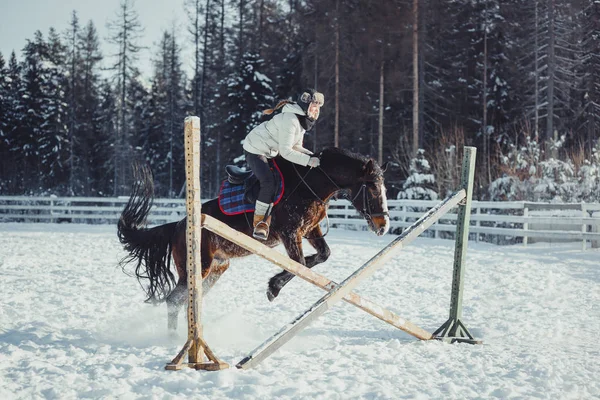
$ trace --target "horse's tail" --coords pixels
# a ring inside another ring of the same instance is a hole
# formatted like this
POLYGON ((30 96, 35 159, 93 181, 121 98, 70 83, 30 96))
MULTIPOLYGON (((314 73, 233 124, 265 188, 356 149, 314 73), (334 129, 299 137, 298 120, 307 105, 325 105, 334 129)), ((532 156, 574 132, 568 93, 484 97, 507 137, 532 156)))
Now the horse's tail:
POLYGON ((135 275, 147 294, 147 302, 162 302, 175 286, 175 277, 170 268, 172 246, 171 241, 177 222, 170 223, 151 228, 146 228, 147 218, 153 203, 154 195, 154 185, 151 171, 147 165, 142 166, 134 164, 134 182, 131 195, 122 213, 118 223, 118 237, 124 248, 129 254, 121 260, 120 264, 124 271, 126 265, 132 262, 135 264, 135 275), (148 285, 144 286, 144 280, 148 280, 148 285))

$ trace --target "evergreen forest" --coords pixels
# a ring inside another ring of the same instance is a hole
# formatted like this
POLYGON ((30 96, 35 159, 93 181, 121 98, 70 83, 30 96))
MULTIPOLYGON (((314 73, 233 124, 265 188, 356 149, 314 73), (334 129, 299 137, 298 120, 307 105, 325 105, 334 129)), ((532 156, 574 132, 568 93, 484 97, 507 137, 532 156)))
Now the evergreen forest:
POLYGON ((183 197, 184 185, 183 121, 189 114, 201 117, 202 147, 202 193, 205 198, 216 196, 227 164, 243 165, 242 141, 247 132, 263 120, 262 111, 289 97, 293 100, 307 88, 316 88, 326 96, 317 125, 305 135, 304 147, 317 152, 324 147, 337 146, 390 163, 386 176, 389 197, 433 199, 444 197, 458 186, 463 146, 477 146, 476 197, 481 200, 600 201, 600 0, 185 0, 186 21, 176 21, 183 29, 164 31, 152 49, 139 46, 144 30, 136 10, 143 2, 122 0, 108 26, 109 37, 99 37, 96 24, 106 21, 80 21, 76 10, 65 12, 66 30, 34 31, 22 50, 0 55, 0 195, 115 196, 130 195, 133 160, 149 162, 155 177, 157 197, 183 197), (139 56, 148 51, 153 59, 150 77, 141 73, 139 56))

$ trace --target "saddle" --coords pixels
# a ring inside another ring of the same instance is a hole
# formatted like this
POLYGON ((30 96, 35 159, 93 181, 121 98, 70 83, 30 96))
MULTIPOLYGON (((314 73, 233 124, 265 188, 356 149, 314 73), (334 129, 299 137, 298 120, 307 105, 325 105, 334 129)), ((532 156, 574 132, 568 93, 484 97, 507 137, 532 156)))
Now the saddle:
POLYGON ((234 165, 226 165, 226 172, 228 176, 228 180, 231 184, 236 185, 242 184, 246 180, 252 176, 253 176, 253 172, 250 170, 246 171, 234 165))
POLYGON ((234 165, 226 165, 227 181, 232 185, 243 185, 244 191, 243 189, 244 194, 243 198, 246 203, 254 203, 257 199, 260 188, 260 183, 257 178, 251 170, 244 170, 234 165))
MULTIPOLYGON (((247 171, 233 165, 226 166, 227 179, 223 181, 218 198, 219 206, 222 212, 227 215, 234 215, 254 211, 255 203, 260 190, 260 183, 257 178, 251 170, 247 171)), ((274 160, 269 160, 270 166, 275 176, 277 188, 273 204, 277 204, 283 196, 284 186, 282 174, 274 160)))

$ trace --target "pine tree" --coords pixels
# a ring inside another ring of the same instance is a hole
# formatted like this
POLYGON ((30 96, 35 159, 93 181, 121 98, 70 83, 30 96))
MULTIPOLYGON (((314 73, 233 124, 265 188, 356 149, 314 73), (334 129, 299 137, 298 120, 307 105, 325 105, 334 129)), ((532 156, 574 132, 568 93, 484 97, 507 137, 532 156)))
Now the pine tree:
POLYGON ((550 158, 541 162, 541 176, 534 187, 534 191, 536 195, 536 201, 557 202, 571 202, 575 201, 577 193, 577 183, 573 163, 569 160, 564 161, 559 159, 550 158))
POLYGON ((582 44, 583 52, 581 56, 582 63, 582 84, 581 88, 582 98, 582 106, 581 115, 578 121, 576 128, 578 135, 578 142, 583 144, 583 147, 590 153, 597 151, 597 145, 600 134, 600 4, 598 1, 590 0, 585 2, 586 3, 579 17, 582 28, 582 44))
POLYGON ((67 110, 68 105, 65 95, 65 90, 67 86, 66 71, 66 49, 55 29, 50 28, 48 36, 48 52, 45 66, 47 75, 44 86, 45 94, 44 119, 43 132, 39 137, 38 146, 45 184, 45 188, 57 190, 61 194, 65 193, 68 180, 68 152, 69 132, 67 110))
POLYGON ((113 164, 114 162, 113 195, 117 195, 128 191, 130 174, 129 161, 132 155, 131 138, 131 110, 127 96, 130 92, 130 86, 136 84, 135 79, 140 75, 135 66, 138 54, 141 49, 137 44, 141 34, 142 30, 138 15, 134 9, 134 0, 122 0, 115 20, 109 24, 111 35, 109 41, 118 48, 113 66, 115 87, 118 94, 118 113, 117 128, 115 132, 113 164))
POLYGON ((47 102, 46 91, 48 72, 45 66, 48 52, 47 45, 40 31, 35 31, 33 42, 29 39, 23 50, 24 60, 22 66, 22 84, 18 95, 22 102, 20 108, 22 121, 12 143, 12 152, 21 154, 20 171, 19 178, 21 190, 31 193, 39 193, 43 185, 42 179, 43 175, 41 163, 39 140, 43 133, 42 128, 45 124, 45 110, 47 102))
POLYGON ((16 137, 21 130, 21 126, 24 114, 24 110, 20 96, 22 82, 21 79, 21 68, 17 60, 14 50, 11 54, 8 65, 5 70, 6 74, 3 79, 4 85, 4 100, 5 108, 3 115, 5 126, 3 132, 4 149, 2 153, 4 177, 2 185, 7 194, 21 194, 22 186, 23 182, 20 179, 21 155, 15 149, 16 137))
POLYGON ((144 147, 158 181, 164 182, 165 189, 161 194, 171 197, 175 197, 183 182, 183 173, 184 153, 182 132, 186 104, 184 90, 184 77, 181 68, 180 51, 174 35, 165 31, 159 47, 159 52, 155 62, 155 72, 151 94, 152 114, 150 118, 151 123, 146 142, 144 147))
POLYGON ((99 85, 99 103, 97 113, 97 118, 93 121, 97 127, 96 137, 94 141, 90 141, 89 162, 93 168, 90 168, 90 179, 93 184, 90 190, 91 195, 108 196, 112 195, 114 188, 114 156, 115 134, 118 123, 118 106, 117 97, 108 81, 102 81, 99 85))
POLYGON ((8 76, 8 72, 4 56, 0 52, 0 151, 5 157, 7 153, 4 150, 4 145, 6 144, 8 127, 7 120, 8 108, 7 104, 8 98, 8 87, 10 82, 10 78, 8 76))
POLYGON ((430 165, 425 156, 425 150, 419 149, 416 155, 411 161, 409 176, 403 185, 403 189, 398 194, 398 199, 431 200, 437 200, 438 195, 435 191, 435 178, 431 171, 430 165))
POLYGON ((581 202, 593 203, 594 202, 600 202, 600 146, 598 143, 592 151, 591 156, 589 160, 586 159, 580 168, 577 174, 578 183, 577 188, 578 189, 576 201, 581 202))
POLYGON ((69 133, 68 138, 68 157, 69 173, 68 186, 67 190, 70 195, 74 195, 81 192, 77 187, 81 185, 75 182, 77 174, 76 167, 79 158, 75 149, 75 144, 79 129, 79 99, 78 97, 81 85, 79 81, 81 60, 78 47, 78 41, 80 26, 76 11, 72 12, 69 30, 65 34, 66 42, 68 47, 67 64, 68 62, 69 73, 67 78, 66 97, 68 104, 68 129, 69 133))
POLYGON ((10 169, 9 165, 9 152, 10 146, 9 142, 10 138, 9 133, 10 128, 9 123, 8 109, 9 105, 9 89, 10 79, 8 75, 8 71, 6 66, 6 62, 2 54, 0 52, 0 159, 0 193, 6 193, 6 187, 10 169))
POLYGON ((257 54, 245 53, 238 72, 228 77, 222 84, 228 91, 227 97, 222 104, 223 108, 229 110, 229 115, 220 128, 225 143, 225 147, 229 149, 228 160, 240 162, 239 156, 243 154, 241 142, 250 130, 260 123, 262 115, 262 111, 272 106, 274 99, 271 79, 260 72, 264 62, 257 54))
POLYGON ((510 143, 505 154, 501 154, 500 176, 493 181, 488 188, 490 199, 493 201, 534 201, 534 189, 541 170, 540 164, 542 160, 542 151, 538 142, 533 137, 525 136, 522 143, 510 143))
POLYGON ((21 120, 11 145, 13 153, 22 155, 20 169, 22 189, 32 193, 42 193, 48 190, 56 191, 60 194, 64 192, 66 176, 66 156, 64 145, 67 140, 68 131, 66 121, 64 48, 55 30, 50 28, 48 42, 44 40, 41 32, 37 30, 33 41, 28 41, 23 51, 25 58, 22 67, 23 84, 19 87, 17 111, 21 120))
MULTIPOLYGON (((102 183, 93 178, 92 171, 100 167, 106 160, 96 162, 94 147, 96 142, 102 135, 101 127, 100 98, 100 78, 99 71, 102 58, 100 51, 100 44, 95 26, 90 20, 83 29, 79 31, 76 44, 79 62, 75 69, 77 77, 73 79, 75 90, 76 113, 74 117, 76 130, 73 135, 73 190, 77 193, 89 195, 95 191, 97 186, 102 186, 102 183)), ((107 175, 99 175, 105 180, 107 175)))

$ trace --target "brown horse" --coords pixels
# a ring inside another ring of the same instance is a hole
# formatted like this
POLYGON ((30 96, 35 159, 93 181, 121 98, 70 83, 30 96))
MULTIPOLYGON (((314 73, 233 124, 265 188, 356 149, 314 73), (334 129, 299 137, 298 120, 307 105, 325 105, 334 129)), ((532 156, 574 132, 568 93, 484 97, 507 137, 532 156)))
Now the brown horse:
MULTIPOLYGON (((337 148, 327 148, 320 153, 320 167, 312 169, 294 164, 280 157, 276 159, 285 181, 285 191, 280 203, 273 207, 270 234, 265 244, 272 248, 282 242, 290 258, 310 268, 327 260, 331 253, 319 224, 326 216, 328 202, 334 194, 345 196, 366 220, 371 231, 382 236, 389 230, 389 218, 383 173, 386 166, 382 168, 372 159, 337 148), (302 246, 302 238, 306 238, 309 244, 316 250, 316 254, 305 257, 302 246)), ((122 267, 131 262, 135 263, 135 273, 141 284, 147 280, 147 301, 166 301, 168 309, 168 327, 174 331, 177 327, 177 314, 186 300, 186 219, 146 229, 146 222, 153 200, 153 179, 148 167, 137 168, 137 179, 128 202, 118 223, 118 237, 129 255, 121 262, 122 267), (170 268, 171 255, 175 263, 178 279, 174 275, 170 268)), ((228 268, 231 258, 248 256, 250 252, 209 231, 204 230, 201 237, 201 255, 203 286, 203 294, 207 292, 228 268)), ((220 211, 217 198, 202 204, 202 213, 209 215, 252 237, 252 213, 229 216, 220 211)), ((272 277, 268 282, 267 296, 270 301, 277 297, 283 286, 293 278, 293 274, 283 271, 272 277)))

